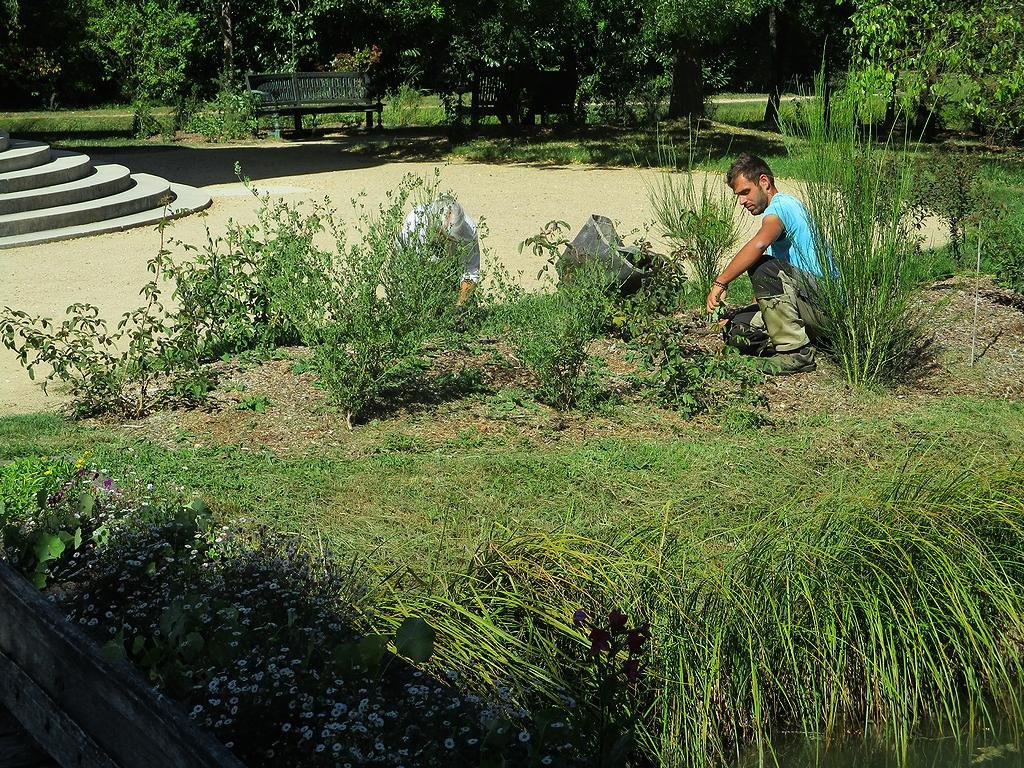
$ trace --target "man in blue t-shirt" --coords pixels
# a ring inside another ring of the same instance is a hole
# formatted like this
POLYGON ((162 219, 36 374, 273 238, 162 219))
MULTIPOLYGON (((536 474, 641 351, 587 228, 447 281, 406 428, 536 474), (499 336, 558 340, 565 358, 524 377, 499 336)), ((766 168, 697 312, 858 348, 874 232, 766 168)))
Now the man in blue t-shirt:
POLYGON ((708 313, 724 304, 729 284, 745 272, 749 274, 757 304, 734 313, 724 326, 726 342, 748 353, 765 357, 765 373, 786 374, 815 370, 815 352, 810 339, 822 329, 824 319, 815 303, 816 278, 822 274, 807 211, 797 199, 776 189, 773 173, 762 158, 744 153, 730 167, 726 179, 741 205, 754 215, 763 214, 761 227, 752 239, 745 244, 713 282, 706 301, 708 313))

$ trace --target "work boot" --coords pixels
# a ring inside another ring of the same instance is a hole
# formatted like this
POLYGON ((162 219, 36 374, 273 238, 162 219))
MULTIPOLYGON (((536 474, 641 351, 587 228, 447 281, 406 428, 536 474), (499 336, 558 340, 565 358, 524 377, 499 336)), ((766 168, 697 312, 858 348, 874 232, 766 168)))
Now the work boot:
POLYGON ((816 349, 810 343, 798 349, 790 352, 779 352, 772 356, 759 359, 757 363, 760 372, 771 375, 786 375, 812 371, 816 370, 816 349))

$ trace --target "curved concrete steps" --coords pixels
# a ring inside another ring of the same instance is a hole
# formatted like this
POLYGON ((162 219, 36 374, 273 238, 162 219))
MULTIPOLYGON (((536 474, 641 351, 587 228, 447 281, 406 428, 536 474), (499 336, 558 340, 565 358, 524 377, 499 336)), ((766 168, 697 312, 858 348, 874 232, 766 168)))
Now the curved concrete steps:
POLYGON ((162 206, 165 202, 173 202, 173 196, 170 191, 170 183, 163 179, 147 174, 134 174, 130 177, 136 184, 121 193, 86 201, 37 210, 0 215, 0 233, 9 236, 57 228, 73 226, 125 216, 162 206))
POLYGON ((114 164, 94 166, 85 154, 49 150, 48 145, 37 142, 10 140, 7 133, 0 131, 0 248, 12 247, 120 230, 154 223, 209 207, 212 201, 206 192, 185 185, 173 184, 159 177, 143 173, 131 174, 128 168, 114 164))
POLYGON ((10 193, 0 193, 0 216, 8 214, 60 207, 109 197, 128 190, 133 184, 130 172, 125 166, 112 164, 96 166, 91 175, 60 184, 10 193))
POLYGON ((162 221, 177 218, 205 209, 211 205, 213 199, 204 191, 190 186, 170 183, 170 191, 173 201, 166 205, 128 215, 81 225, 56 228, 43 231, 8 237, 0 236, 0 249, 38 244, 118 231, 146 225, 155 225, 162 221))
POLYGON ((11 140, 8 147, 0 156, 0 173, 20 170, 36 166, 49 161, 50 157, 50 149, 48 145, 38 142, 11 140))
POLYGON ((93 168, 90 158, 83 154, 51 150, 51 159, 46 163, 25 169, 0 174, 0 194, 16 192, 61 184, 85 177, 92 173, 93 168))

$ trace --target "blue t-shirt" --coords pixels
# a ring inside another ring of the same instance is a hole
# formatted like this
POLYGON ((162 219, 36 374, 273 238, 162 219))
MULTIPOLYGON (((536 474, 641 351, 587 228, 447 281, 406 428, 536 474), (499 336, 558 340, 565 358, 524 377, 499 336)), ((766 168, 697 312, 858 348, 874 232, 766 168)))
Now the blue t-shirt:
POLYGON ((779 217, 784 227, 784 234, 771 244, 765 252, 771 257, 787 262, 800 269, 820 277, 823 273, 816 252, 808 214, 802 203, 791 195, 776 191, 763 215, 773 214, 779 217))

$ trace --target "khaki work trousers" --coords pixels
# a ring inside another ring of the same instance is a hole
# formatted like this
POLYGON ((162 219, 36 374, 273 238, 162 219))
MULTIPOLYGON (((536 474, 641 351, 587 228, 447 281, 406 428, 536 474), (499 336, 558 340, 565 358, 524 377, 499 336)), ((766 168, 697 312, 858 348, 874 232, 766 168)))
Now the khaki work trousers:
POLYGON ((725 342, 747 354, 762 355, 791 352, 806 346, 822 335, 824 316, 815 301, 816 285, 815 276, 778 259, 764 258, 748 271, 757 303, 736 311, 727 322, 724 330, 725 342))

